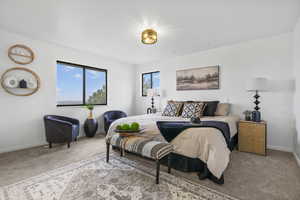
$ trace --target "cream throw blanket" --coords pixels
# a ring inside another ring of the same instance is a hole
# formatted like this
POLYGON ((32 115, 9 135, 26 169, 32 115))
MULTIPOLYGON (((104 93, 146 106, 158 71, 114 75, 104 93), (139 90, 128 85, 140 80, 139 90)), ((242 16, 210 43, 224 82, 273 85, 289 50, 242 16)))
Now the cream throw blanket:
MULTIPOLYGON (((230 151, 227 147, 225 139, 223 135, 218 129, 212 128, 190 128, 185 130, 172 140, 171 144, 173 144, 175 153, 183 155, 192 158, 198 158, 208 165, 207 166, 211 173, 219 179, 227 167, 230 159, 230 151)), ((109 138, 114 134, 117 134, 114 131, 117 125, 125 123, 129 123, 136 122, 140 123, 141 127, 145 128, 145 132, 148 134, 160 134, 159 130, 156 124, 157 121, 189 121, 189 119, 179 117, 175 117, 161 116, 161 112, 156 114, 142 115, 128 117, 119 119, 112 123, 106 137, 109 138)), ((216 116, 214 117, 204 117, 200 119, 203 121, 220 121, 227 122, 230 129, 230 134, 232 138, 237 132, 237 122, 240 118, 236 116, 216 116)))

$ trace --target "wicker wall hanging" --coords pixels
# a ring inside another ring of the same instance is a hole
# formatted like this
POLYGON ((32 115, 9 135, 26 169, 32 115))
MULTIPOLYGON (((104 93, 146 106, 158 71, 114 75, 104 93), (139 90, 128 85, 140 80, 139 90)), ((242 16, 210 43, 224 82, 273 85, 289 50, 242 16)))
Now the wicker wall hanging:
POLYGON ((28 47, 24 45, 17 44, 12 46, 8 49, 8 57, 14 62, 18 64, 20 64, 24 65, 32 63, 34 59, 34 52, 28 47))
POLYGON ((5 91, 12 95, 19 96, 29 96, 35 93, 39 90, 40 86, 40 79, 38 75, 33 71, 26 68, 18 67, 14 67, 16 68, 11 68, 5 71, 3 75, 1 77, 1 85, 5 91))

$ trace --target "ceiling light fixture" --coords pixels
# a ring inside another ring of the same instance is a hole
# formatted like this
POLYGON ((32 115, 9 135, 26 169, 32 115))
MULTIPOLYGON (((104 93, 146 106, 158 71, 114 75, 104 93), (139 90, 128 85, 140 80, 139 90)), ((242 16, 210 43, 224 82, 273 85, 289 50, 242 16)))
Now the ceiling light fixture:
POLYGON ((147 29, 143 31, 141 37, 141 39, 142 43, 147 44, 155 44, 157 41, 157 32, 155 30, 151 29, 147 29))

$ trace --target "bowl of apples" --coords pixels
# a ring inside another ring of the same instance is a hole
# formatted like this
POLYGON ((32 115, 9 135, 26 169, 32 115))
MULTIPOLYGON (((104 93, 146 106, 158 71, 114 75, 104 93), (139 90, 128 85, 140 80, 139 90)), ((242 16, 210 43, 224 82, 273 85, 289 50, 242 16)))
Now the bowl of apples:
POLYGON ((144 129, 141 129, 139 123, 135 122, 134 122, 130 124, 126 124, 128 123, 118 125, 114 131, 118 133, 119 133, 120 136, 125 136, 136 135, 134 134, 139 133, 144 129))

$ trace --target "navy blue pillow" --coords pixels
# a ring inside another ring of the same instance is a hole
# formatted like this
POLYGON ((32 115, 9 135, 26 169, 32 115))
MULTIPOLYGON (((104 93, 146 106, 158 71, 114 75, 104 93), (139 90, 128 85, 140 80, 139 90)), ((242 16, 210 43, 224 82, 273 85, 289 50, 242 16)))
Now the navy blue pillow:
POLYGON ((203 116, 215 116, 215 114, 217 107, 219 103, 219 101, 205 101, 204 104, 205 102, 206 106, 203 113, 203 116))

